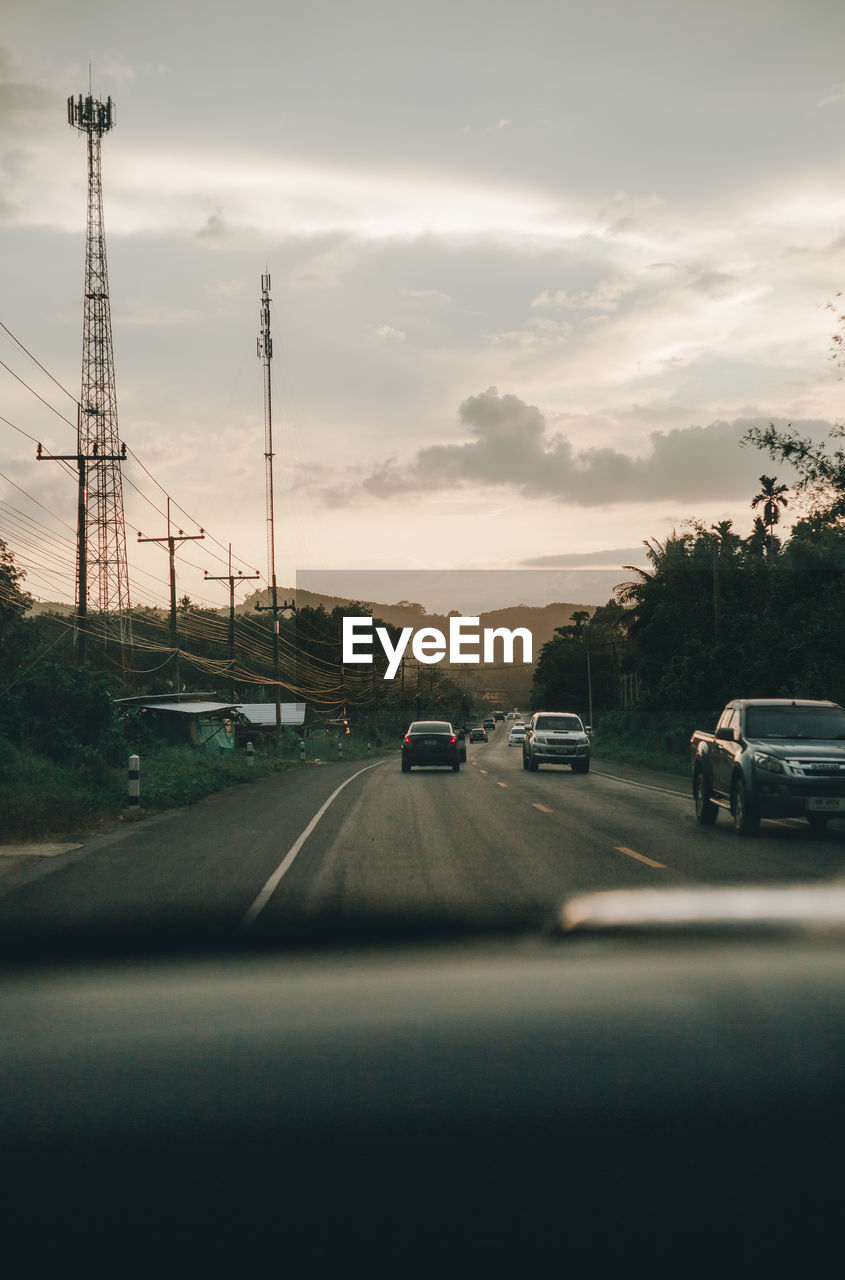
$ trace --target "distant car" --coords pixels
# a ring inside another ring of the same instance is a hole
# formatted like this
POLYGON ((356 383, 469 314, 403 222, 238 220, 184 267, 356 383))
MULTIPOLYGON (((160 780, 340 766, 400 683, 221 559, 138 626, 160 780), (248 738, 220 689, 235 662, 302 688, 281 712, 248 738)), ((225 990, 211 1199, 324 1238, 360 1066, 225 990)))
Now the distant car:
POLYGON ((522 724, 514 724, 510 731, 508 741, 508 746, 521 745, 524 739, 526 730, 526 726, 522 724))
POLYGON ((501 711, 494 712, 494 720, 497 722, 504 721, 505 717, 505 713, 501 711))
POLYGON ((485 728, 480 726, 479 727, 473 728, 470 733, 470 743, 477 741, 481 741, 488 742, 488 736, 485 728))
POLYGON ((454 772, 459 772, 461 761, 461 749, 456 732, 450 722, 440 721, 418 721, 412 723, 404 736, 402 746, 402 773, 409 772, 415 766, 443 765, 451 767, 454 772))
POLYGON ((526 770, 537 771, 540 764, 569 764, 574 773, 588 773, 590 766, 590 743, 582 721, 577 714, 564 712, 538 712, 533 715, 522 742, 523 766, 526 770))
POLYGON ((483 725, 485 729, 490 730, 495 730, 496 725, 495 721, 492 717, 488 717, 483 721, 483 725))

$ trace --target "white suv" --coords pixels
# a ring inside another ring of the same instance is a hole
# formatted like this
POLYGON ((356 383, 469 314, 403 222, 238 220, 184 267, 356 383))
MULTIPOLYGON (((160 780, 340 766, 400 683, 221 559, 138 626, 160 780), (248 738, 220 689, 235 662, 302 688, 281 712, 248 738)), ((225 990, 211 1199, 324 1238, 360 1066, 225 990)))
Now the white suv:
POLYGON ((587 733, 579 716, 573 713, 540 711, 533 715, 523 740, 523 768, 536 772, 540 763, 559 764, 570 764, 574 773, 588 773, 590 765, 590 745, 587 733))

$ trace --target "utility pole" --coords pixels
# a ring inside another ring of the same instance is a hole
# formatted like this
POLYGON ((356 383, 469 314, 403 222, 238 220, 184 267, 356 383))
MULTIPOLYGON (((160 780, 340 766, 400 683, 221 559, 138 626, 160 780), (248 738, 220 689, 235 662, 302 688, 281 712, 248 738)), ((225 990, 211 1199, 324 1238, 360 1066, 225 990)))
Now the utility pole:
POLYGON ((168 531, 167 535, 152 538, 144 537, 139 530, 138 535, 138 543, 167 543, 169 558, 170 603, 170 644, 174 652, 176 667, 176 688, 179 693, 179 665, 176 601, 175 554, 175 544, 190 540, 201 540, 205 537, 203 528, 197 535, 186 535, 180 528, 177 535, 173 535, 171 531, 170 508, 170 496, 167 500, 167 519, 168 531))
POLYGON ((255 604, 256 611, 271 610, 273 617, 273 676, 275 684, 276 728, 277 740, 281 735, 281 707, 279 613, 288 610, 295 611, 295 603, 286 601, 279 604, 275 568, 275 546, 272 417, 271 363, 272 357, 272 340, 270 328, 270 275, 268 271, 261 276, 260 334, 257 340, 257 356, 262 360, 264 376, 265 459, 266 534, 267 540, 268 580, 271 592, 271 602, 269 606, 262 606, 260 601, 255 604))
POLYGON ((122 445, 120 454, 104 455, 99 452, 98 444, 94 443, 90 454, 81 452, 71 455, 52 455, 43 453, 42 444, 37 444, 37 460, 74 461, 78 469, 78 517, 77 540, 77 603, 74 641, 75 641, 77 666, 84 666, 86 658, 87 614, 87 507, 88 503, 87 462, 98 464, 126 459, 126 445, 122 445))
POLYGON ((586 665, 588 696, 588 711, 590 728, 593 724, 593 710, 592 687, 590 649, 585 645, 586 657, 586 665))
POLYGON ((236 574, 232 572, 232 565, 231 544, 228 545, 228 561, 229 573, 225 575, 209 575, 206 570, 204 576, 207 581, 227 581, 229 585, 229 631, 228 635, 231 673, 232 671, 232 696, 235 697, 234 680, 235 652, 235 604, 234 597, 235 583, 261 577, 258 572, 248 575, 243 574, 239 569, 236 574))
POLYGON ((105 621, 116 615, 121 649, 131 641, 131 621, 122 486, 121 462, 125 459, 125 449, 119 451, 116 392, 101 179, 101 136, 115 125, 114 105, 110 97, 104 103, 93 96, 89 85, 89 95, 68 98, 68 123, 86 136, 88 183, 81 394, 76 455, 93 464, 89 469, 85 519, 88 526, 84 540, 90 563, 77 565, 77 580, 83 579, 105 621))

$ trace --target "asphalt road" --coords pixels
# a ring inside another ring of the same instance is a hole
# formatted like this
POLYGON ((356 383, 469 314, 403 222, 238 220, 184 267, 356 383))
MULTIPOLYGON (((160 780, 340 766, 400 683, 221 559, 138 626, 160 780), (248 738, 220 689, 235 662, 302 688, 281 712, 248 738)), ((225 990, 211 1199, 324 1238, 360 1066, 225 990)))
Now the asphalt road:
POLYGON ((507 730, 501 725, 487 743, 468 745, 468 760, 457 775, 449 769, 418 769, 402 775, 398 754, 367 762, 307 766, 217 794, 196 805, 142 821, 56 856, 30 859, 0 880, 0 931, 131 928, 198 918, 239 937, 270 940, 380 916, 400 932, 405 921, 435 916, 477 922, 510 920, 541 923, 575 894, 594 890, 661 885, 798 882, 836 877, 845 872, 845 825, 837 821, 819 836, 797 821, 765 822, 758 838, 738 838, 724 813, 713 828, 696 824, 687 780, 597 759, 589 775, 575 775, 566 767, 542 766, 537 774, 523 771, 520 747, 507 747, 507 730))

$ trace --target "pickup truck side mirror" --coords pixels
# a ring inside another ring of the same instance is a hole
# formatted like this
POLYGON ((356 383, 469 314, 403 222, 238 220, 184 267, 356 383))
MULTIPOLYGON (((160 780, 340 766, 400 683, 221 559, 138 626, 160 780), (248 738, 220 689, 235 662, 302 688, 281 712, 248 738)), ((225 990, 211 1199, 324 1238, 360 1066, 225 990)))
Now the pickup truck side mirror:
POLYGON ((723 741, 728 741, 732 742, 736 740, 736 736, 734 728, 725 726, 717 729, 714 736, 716 740, 723 741))

